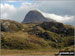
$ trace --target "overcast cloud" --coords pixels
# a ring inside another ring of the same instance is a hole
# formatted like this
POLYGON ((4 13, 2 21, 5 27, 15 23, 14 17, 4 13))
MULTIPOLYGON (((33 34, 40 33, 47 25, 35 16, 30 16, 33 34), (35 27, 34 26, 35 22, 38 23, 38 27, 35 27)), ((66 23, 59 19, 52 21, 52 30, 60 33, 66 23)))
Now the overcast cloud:
MULTIPOLYGON (((21 5, 18 7, 17 7, 13 4, 6 3, 2 4, 4 3, 0 3, 1 9, 1 17, 0 18, 3 19, 9 19, 14 20, 20 22, 22 22, 25 16, 30 10, 37 9, 42 11, 41 14, 42 12, 44 16, 50 18, 51 18, 59 22, 61 22, 72 25, 75 25, 74 23, 75 21, 75 10, 74 5, 75 7, 75 1, 34 1, 32 2, 21 2, 21 5)), ((10 3, 12 3, 11 1, 10 3)))

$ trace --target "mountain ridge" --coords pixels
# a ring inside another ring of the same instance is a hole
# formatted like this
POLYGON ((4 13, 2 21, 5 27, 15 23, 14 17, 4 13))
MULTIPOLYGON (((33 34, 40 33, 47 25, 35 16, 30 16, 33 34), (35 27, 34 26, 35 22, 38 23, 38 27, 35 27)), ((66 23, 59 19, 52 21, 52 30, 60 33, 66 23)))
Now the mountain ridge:
POLYGON ((36 23, 49 22, 49 21, 52 22, 50 21, 57 22, 55 20, 48 18, 45 17, 40 11, 36 10, 32 10, 28 12, 24 19, 22 23, 36 23))

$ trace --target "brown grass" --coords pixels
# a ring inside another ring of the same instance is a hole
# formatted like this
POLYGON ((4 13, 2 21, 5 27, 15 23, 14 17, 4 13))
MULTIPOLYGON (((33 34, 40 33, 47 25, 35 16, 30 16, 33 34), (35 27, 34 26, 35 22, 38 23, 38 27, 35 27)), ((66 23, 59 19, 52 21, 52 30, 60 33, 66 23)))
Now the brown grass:
POLYGON ((46 50, 42 51, 32 50, 14 50, 2 49, 1 51, 1 55, 22 55, 20 54, 25 55, 53 55, 58 53, 58 51, 44 51, 46 50))

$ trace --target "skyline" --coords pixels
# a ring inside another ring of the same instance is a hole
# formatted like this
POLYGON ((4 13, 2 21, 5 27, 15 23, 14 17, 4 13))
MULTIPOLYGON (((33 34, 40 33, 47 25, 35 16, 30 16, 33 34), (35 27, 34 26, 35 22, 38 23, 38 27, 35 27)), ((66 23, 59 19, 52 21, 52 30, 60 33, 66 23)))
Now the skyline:
POLYGON ((0 16, 1 19, 5 18, 3 19, 9 18, 7 19, 14 20, 20 22, 22 22, 26 14, 31 10, 35 10, 36 9, 41 11, 45 13, 43 14, 46 15, 46 16, 56 20, 60 22, 67 23, 65 24, 75 25, 73 22, 75 21, 74 18, 75 20, 75 10, 74 5, 75 7, 75 1, 33 1, 27 0, 29 1, 18 1, 20 2, 16 1, 12 1, 12 2, 7 1, 3 1, 0 3, 1 7, 1 18, 0 16))

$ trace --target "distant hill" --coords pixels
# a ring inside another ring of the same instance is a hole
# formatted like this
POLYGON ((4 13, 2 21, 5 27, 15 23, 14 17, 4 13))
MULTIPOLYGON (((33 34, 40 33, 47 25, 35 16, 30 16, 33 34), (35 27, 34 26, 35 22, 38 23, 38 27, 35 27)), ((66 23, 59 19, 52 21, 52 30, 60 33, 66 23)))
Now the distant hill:
POLYGON ((11 49, 44 49, 48 48, 46 49, 50 48, 53 49, 51 48, 56 49, 60 49, 61 48, 62 49, 66 47, 73 46, 74 44, 74 33, 75 27, 70 25, 66 25, 58 22, 52 22, 54 21, 39 23, 40 24, 36 23, 37 24, 32 23, 28 23, 24 24, 16 22, 17 21, 5 20, 0 20, 0 24, 1 34, 0 33, 1 37, 1 47, 4 48, 8 49, 6 48, 11 49))
POLYGON ((33 10, 29 11, 27 15, 25 17, 22 23, 38 23, 47 22, 51 22, 51 21, 55 22, 55 20, 48 18, 44 17, 44 16, 40 11, 36 10, 33 10))

